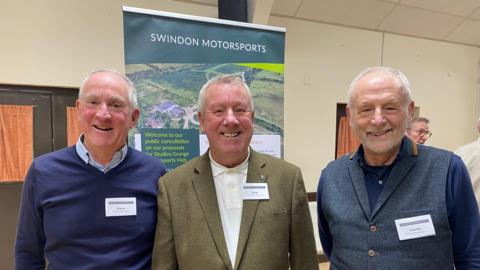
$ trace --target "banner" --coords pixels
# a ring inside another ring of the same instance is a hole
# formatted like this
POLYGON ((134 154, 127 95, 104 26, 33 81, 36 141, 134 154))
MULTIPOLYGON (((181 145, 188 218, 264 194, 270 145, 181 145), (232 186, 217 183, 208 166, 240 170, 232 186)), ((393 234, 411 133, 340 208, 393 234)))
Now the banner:
POLYGON ((285 29, 281 28, 149 10, 127 7, 123 7, 124 29, 125 73, 133 82, 138 92, 141 117, 137 126, 129 135, 130 144, 140 150, 161 159, 169 170, 208 150, 208 141, 204 134, 199 134, 198 109, 197 102, 199 90, 207 80, 219 74, 241 74, 251 89, 255 109, 254 134, 251 145, 255 150, 282 158, 283 144, 284 64, 285 29))

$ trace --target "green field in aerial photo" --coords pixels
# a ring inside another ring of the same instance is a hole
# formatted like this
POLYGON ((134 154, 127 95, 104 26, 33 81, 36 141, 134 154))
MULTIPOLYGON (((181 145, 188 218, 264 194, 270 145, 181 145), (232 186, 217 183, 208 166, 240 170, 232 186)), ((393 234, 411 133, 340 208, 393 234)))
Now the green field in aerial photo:
POLYGON ((283 136, 283 129, 284 79, 283 74, 238 64, 134 64, 126 65, 126 74, 133 82, 138 92, 141 115, 137 128, 163 128, 198 129, 199 125, 197 117, 197 105, 198 93, 203 84, 210 78, 216 75, 229 73, 242 74, 251 90, 254 102, 255 118, 255 134, 279 134, 283 136))

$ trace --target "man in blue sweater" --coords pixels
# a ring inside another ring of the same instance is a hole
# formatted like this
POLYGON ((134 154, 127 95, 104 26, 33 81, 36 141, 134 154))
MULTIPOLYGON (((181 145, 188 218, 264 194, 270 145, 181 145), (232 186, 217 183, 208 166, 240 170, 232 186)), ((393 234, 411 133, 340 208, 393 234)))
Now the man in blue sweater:
POLYGON ((156 199, 157 181, 165 172, 165 167, 160 161, 127 146, 126 142, 129 129, 135 126, 140 114, 137 104, 137 94, 132 82, 125 76, 113 70, 103 69, 92 71, 82 83, 76 104, 79 115, 79 120, 83 134, 78 138, 77 145, 35 158, 24 182, 15 249, 15 269, 150 269, 157 214, 156 199))
POLYGON ((330 258, 330 269, 340 269, 441 270, 446 269, 467 270, 480 269, 480 221, 479 212, 466 168, 460 158, 451 152, 415 143, 404 135, 407 122, 413 115, 414 104, 412 100, 409 82, 400 71, 384 67, 373 67, 363 71, 353 81, 349 90, 347 113, 350 125, 362 144, 357 151, 333 161, 322 171, 317 192, 317 204, 320 238, 325 254, 330 258))

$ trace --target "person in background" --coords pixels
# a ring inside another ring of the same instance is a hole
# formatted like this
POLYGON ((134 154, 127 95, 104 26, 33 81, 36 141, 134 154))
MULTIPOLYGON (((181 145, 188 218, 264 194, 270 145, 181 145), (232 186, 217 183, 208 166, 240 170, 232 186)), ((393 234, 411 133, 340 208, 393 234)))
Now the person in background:
POLYGON ((466 167, 459 157, 448 151, 414 143, 405 136, 406 125, 413 114, 414 105, 408 80, 400 71, 386 67, 372 67, 364 70, 351 83, 348 96, 347 115, 350 125, 361 143, 357 151, 331 162, 321 173, 317 193, 317 204, 320 238, 325 254, 330 258, 330 269, 348 269, 433 270, 452 269, 461 270, 480 269, 480 219, 479 212, 466 167))
POLYGON ((312 224, 304 185, 301 172, 298 167, 274 157, 256 152, 249 145, 253 135, 254 108, 250 91, 242 77, 234 75, 219 75, 209 80, 202 88, 199 94, 199 108, 198 117, 201 129, 206 133, 210 148, 204 155, 193 159, 170 172, 160 179, 158 201, 158 218, 153 256, 153 269, 164 270, 194 270, 198 269, 219 270, 251 270, 255 269, 270 270, 307 270, 319 268, 312 224))
POLYGON ((412 140, 416 143, 419 144, 425 144, 428 138, 429 138, 433 135, 432 134, 429 129, 429 119, 422 117, 415 117, 408 123, 405 134, 412 140))
POLYGON ((156 200, 158 180, 166 171, 164 165, 158 160, 126 145, 128 131, 136 125, 140 112, 137 106, 137 93, 131 81, 125 76, 116 71, 108 69, 99 69, 91 72, 82 83, 76 103, 82 133, 75 146, 66 148, 40 156, 34 160, 29 170, 23 187, 15 247, 15 269, 104 269, 150 269, 157 214, 156 200))
MULTIPOLYGON (((476 196, 478 205, 480 205, 480 138, 474 141, 459 148, 455 150, 455 154, 459 155, 464 162, 468 170, 471 179, 474 192, 476 196)), ((477 130, 480 134, 480 117, 477 121, 477 130)))

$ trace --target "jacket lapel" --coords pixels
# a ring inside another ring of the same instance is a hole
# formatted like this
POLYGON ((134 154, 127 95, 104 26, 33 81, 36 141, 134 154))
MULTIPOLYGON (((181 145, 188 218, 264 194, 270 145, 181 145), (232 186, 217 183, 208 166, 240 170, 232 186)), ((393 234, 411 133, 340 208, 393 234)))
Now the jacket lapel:
POLYGON ((233 268, 229 258, 223 231, 219 209, 217 199, 214 181, 210 164, 208 152, 202 156, 194 166, 194 177, 192 181, 198 200, 203 212, 204 216, 217 249, 222 259, 225 263, 229 270, 233 268))
MULTIPOLYGON (((259 200, 243 200, 243 206, 241 222, 239 237, 237 249, 235 270, 237 269, 241 261, 243 253, 245 249, 253 223, 258 208, 259 200)), ((268 176, 265 171, 266 167, 266 163, 261 158, 254 150, 250 148, 250 157, 248 166, 247 181, 249 183, 263 183, 267 181, 268 176)))
POLYGON ((350 156, 348 168, 353 187, 358 200, 366 218, 370 220, 371 212, 368 195, 365 182, 363 170, 360 166, 358 158, 358 153, 356 152, 350 156))

